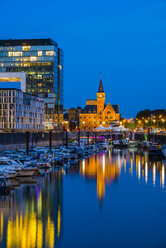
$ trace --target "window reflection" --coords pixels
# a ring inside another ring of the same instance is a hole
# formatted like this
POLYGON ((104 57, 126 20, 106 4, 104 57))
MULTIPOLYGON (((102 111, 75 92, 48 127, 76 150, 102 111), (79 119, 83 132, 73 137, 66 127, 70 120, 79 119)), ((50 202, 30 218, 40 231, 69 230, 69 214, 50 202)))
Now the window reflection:
POLYGON ((0 217, 0 248, 3 243, 3 247, 12 248, 20 247, 21 248, 29 248, 34 247, 38 248, 47 247, 53 248, 56 244, 62 237, 63 221, 63 170, 61 170, 56 172, 52 175, 47 175, 44 180, 38 182, 38 185, 32 186, 25 186, 15 190, 15 194, 13 199, 9 196, 0 199, 0 206, 3 206, 0 217))

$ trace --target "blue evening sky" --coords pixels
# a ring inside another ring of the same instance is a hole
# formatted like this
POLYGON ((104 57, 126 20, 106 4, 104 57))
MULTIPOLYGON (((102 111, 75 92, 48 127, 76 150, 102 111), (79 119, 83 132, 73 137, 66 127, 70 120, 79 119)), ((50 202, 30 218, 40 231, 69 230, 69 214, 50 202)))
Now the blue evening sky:
POLYGON ((19 0, 0 0, 0 39, 17 38, 51 38, 57 41, 59 45, 64 51, 64 103, 65 107, 69 107, 84 106, 86 99, 95 98, 99 83, 100 75, 102 71, 104 88, 106 94, 106 101, 114 104, 119 103, 121 112, 123 117, 127 117, 134 116, 139 110, 147 108, 154 109, 166 107, 165 99, 166 89, 166 0, 94 0, 31 0, 27 1, 19 0))

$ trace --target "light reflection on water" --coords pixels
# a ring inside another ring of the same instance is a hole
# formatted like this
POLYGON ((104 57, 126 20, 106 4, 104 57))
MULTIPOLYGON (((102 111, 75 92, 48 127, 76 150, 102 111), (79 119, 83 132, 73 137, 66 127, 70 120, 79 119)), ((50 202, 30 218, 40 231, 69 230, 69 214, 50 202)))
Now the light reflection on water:
MULTIPOLYGON (((82 239, 82 243, 79 247, 95 247, 99 247, 105 242, 103 247, 123 247, 119 240, 115 242, 114 237, 110 238, 109 232, 115 233, 117 222, 119 225, 117 230, 123 237, 123 241, 124 247, 139 247, 140 244, 132 246, 133 242, 131 237, 125 238, 129 234, 120 228, 124 225, 123 217, 114 220, 113 216, 124 216, 119 208, 118 202, 122 199, 126 199, 124 208, 129 207, 132 203, 135 209, 130 212, 128 209, 125 213, 125 218, 128 218, 129 223, 132 223, 133 211, 137 212, 143 216, 147 216, 149 209, 148 204, 155 206, 155 211, 160 212, 160 200, 164 206, 166 206, 165 183, 165 161, 149 161, 147 153, 131 150, 111 150, 107 152, 94 155, 86 159, 82 160, 79 164, 73 165, 68 169, 61 168, 57 170, 46 171, 44 177, 36 178, 36 183, 23 184, 14 191, 11 196, 0 196, 0 247, 16 248, 47 247, 78 247, 78 239, 82 239), (94 216, 95 221, 91 223, 92 231, 91 238, 89 235, 89 230, 76 220, 85 212, 84 221, 90 219, 90 216, 94 216), (77 194, 78 198, 74 200, 82 203, 78 211, 77 204, 73 204, 71 209, 72 194, 77 194), (104 201, 107 202, 101 210, 107 217, 102 217, 96 206, 98 201, 101 207, 104 201), (95 228, 98 225, 103 225, 99 237, 95 228), (132 194, 133 200, 128 198, 131 193, 132 189, 137 195, 132 194), (89 182, 95 185, 96 191, 93 191, 89 182), (112 187, 112 199, 107 192, 112 187), (91 205, 83 199, 91 199, 91 205), (135 204, 138 195, 140 202, 135 204), (108 210, 115 207, 114 213, 108 210), (139 212, 144 203, 145 207, 139 212), (81 236, 81 229, 85 236, 81 236), (77 183, 75 188, 71 185, 77 183), (131 183, 133 188, 128 188, 131 183), (75 221, 78 227, 75 229, 75 221), (146 193, 146 198, 140 198, 145 195, 146 193), (89 208, 89 213, 85 211, 89 208), (73 222, 69 223, 70 218, 73 222), (118 185, 118 188, 112 185, 118 185), (137 210, 137 204, 140 206, 137 210)), ((142 247, 157 247, 163 243, 166 243, 166 237, 161 235, 165 224, 162 224, 160 228, 159 240, 151 235, 151 244, 146 235, 140 237, 142 247)), ((132 228, 137 228, 141 224, 138 219, 134 226, 129 226, 131 234, 134 240, 135 234, 132 228)), ((152 227, 151 219, 147 223, 147 227, 152 227)), ((166 213, 162 217, 166 221, 166 213)))
POLYGON ((123 162, 123 161, 119 156, 118 154, 118 157, 111 156, 107 156, 109 155, 104 153, 103 154, 90 156, 92 157, 88 158, 90 159, 84 160, 80 164, 80 175, 81 175, 90 180, 92 179, 96 179, 97 181, 97 193, 98 199, 100 200, 100 204, 102 201, 105 196, 105 182, 107 185, 111 185, 111 184, 114 180, 118 180, 123 162))
POLYGON ((21 185, 21 187, 16 190, 12 196, 5 196, 1 197, 0 202, 1 211, 0 222, 0 247, 16 248, 17 247, 39 247, 55 247, 55 244, 61 237, 63 221, 62 222, 63 214, 63 175, 62 170, 57 172, 51 173, 42 178, 37 179, 37 184, 33 185, 21 185))
POLYGON ((127 172, 126 163, 128 164, 128 171, 131 176, 135 173, 139 180, 142 178, 144 178, 146 185, 148 182, 148 178, 149 170, 153 172, 153 181, 149 180, 153 183, 154 188, 156 181, 156 172, 160 177, 160 185, 164 190, 165 180, 165 168, 164 161, 148 161, 148 153, 140 154, 133 151, 135 150, 113 150, 111 156, 110 155, 111 150, 107 153, 109 154, 105 153, 98 155, 94 155, 88 159, 82 161, 80 168, 80 174, 89 179, 93 178, 97 178, 97 196, 101 202, 105 195, 105 184, 110 185, 114 181, 118 181, 122 169, 124 174, 127 172), (157 167, 157 172, 156 170, 157 167))

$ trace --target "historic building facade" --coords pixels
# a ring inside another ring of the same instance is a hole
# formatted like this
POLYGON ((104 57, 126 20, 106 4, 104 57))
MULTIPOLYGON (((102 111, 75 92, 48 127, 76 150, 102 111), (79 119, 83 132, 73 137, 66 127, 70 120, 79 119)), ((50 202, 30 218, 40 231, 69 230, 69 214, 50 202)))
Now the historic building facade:
POLYGON ((97 99, 89 100, 86 101, 86 105, 82 111, 79 116, 79 124, 80 130, 92 130, 97 127, 101 125, 105 126, 103 127, 107 127, 110 125, 108 124, 114 123, 119 121, 120 117, 119 109, 119 105, 111 105, 110 103, 106 104, 105 103, 105 93, 103 87, 102 79, 100 79, 99 89, 97 93, 97 99))
MULTIPOLYGON (((60 129, 66 129, 73 130, 78 129, 79 125, 79 114, 81 110, 82 112, 82 108, 80 107, 76 107, 78 108, 72 108, 64 110, 63 114, 61 113, 59 118, 60 120, 59 130, 60 129)), ((54 117, 55 129, 59 128, 58 127, 58 114, 54 114, 54 117)))

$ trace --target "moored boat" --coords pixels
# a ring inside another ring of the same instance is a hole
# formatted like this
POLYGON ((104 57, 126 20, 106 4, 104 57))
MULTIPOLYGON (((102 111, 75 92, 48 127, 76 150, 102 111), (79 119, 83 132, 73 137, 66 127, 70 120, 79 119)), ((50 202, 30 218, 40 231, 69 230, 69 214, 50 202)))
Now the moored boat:
POLYGON ((160 149, 155 146, 151 146, 149 150, 149 159, 162 159, 164 157, 161 149, 160 149))
POLYGON ((129 140, 127 139, 122 139, 120 140, 114 140, 113 143, 113 147, 116 148, 125 148, 129 147, 129 140))
POLYGON ((163 147, 162 145, 161 151, 162 149, 163 156, 166 157, 166 145, 165 145, 163 147))

